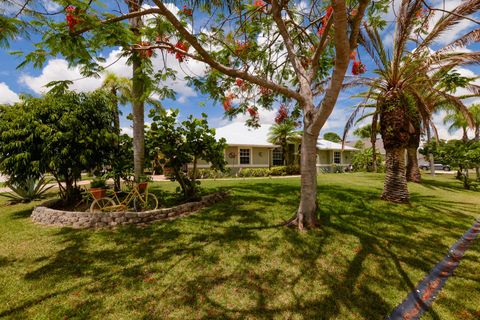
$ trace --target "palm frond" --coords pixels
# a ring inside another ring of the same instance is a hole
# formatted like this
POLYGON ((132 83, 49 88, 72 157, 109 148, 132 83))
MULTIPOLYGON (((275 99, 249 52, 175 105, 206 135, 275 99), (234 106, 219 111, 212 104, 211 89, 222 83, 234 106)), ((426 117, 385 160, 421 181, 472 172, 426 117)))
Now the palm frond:
POLYGON ((461 47, 465 47, 471 43, 480 41, 480 28, 478 28, 466 34, 445 46, 437 51, 441 53, 444 52, 452 51, 457 48, 461 47))
POLYGON ((449 94, 437 89, 433 88, 433 90, 448 101, 452 103, 452 106, 456 108, 463 116, 466 121, 467 125, 471 128, 474 128, 474 121, 472 116, 469 110, 468 109, 459 98, 449 94))
POLYGON ((445 32, 461 22, 464 18, 462 17, 472 14, 476 12, 480 9, 480 0, 467 0, 464 1, 449 13, 445 14, 436 24, 431 32, 426 36, 424 40, 421 44, 421 47, 426 48, 428 47, 445 32))

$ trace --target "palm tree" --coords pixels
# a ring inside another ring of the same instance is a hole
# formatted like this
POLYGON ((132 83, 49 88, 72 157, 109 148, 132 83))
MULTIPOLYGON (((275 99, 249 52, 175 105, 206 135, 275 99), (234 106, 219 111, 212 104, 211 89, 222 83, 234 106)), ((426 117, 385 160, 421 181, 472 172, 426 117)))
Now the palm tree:
MULTIPOLYGON (((120 136, 121 132, 120 125, 120 117, 121 113, 119 109, 119 104, 124 104, 131 101, 131 89, 132 85, 130 80, 124 77, 120 77, 113 73, 109 72, 106 75, 101 87, 111 93, 115 100, 114 117, 114 128, 117 135, 120 136)), ((119 174, 117 174, 113 177, 114 183, 114 191, 120 191, 121 185, 121 178, 119 174)), ((118 139, 116 147, 115 157, 114 162, 119 157, 120 147, 120 139, 118 139)))
POLYGON ((444 124, 449 124, 448 130, 450 134, 460 129, 462 130, 462 141, 467 142, 468 140, 468 135, 467 131, 468 125, 467 121, 463 115, 464 114, 462 114, 458 112, 450 112, 452 113, 447 113, 443 119, 444 124))
POLYGON ((286 121, 279 124, 276 124, 271 127, 268 136, 268 141, 273 144, 280 146, 282 154, 284 165, 292 164, 288 160, 287 151, 288 144, 294 143, 298 143, 301 139, 301 133, 297 129, 297 123, 293 121, 286 121))
POLYGON ((115 99, 114 122, 114 127, 117 134, 120 134, 120 117, 121 113, 119 109, 119 104, 124 104, 131 101, 131 89, 132 85, 130 80, 128 78, 124 77, 117 76, 116 74, 110 72, 106 74, 106 75, 103 81, 102 86, 103 89, 109 91, 115 99))
MULTIPOLYGON (((474 134, 474 140, 476 141, 480 141, 480 104, 472 104, 469 109, 472 115, 474 122, 475 127, 474 134)), ((475 167, 476 173, 477 181, 480 181, 480 168, 478 165, 475 167)))
POLYGON ((444 31, 460 22, 463 16, 476 12, 480 7, 480 0, 465 1, 450 13, 446 13, 436 24, 431 31, 422 38, 418 37, 415 51, 407 51, 407 45, 411 44, 412 35, 417 27, 425 31, 425 23, 431 22, 431 15, 424 17, 418 17, 418 13, 422 10, 423 0, 406 0, 401 3, 396 22, 392 54, 387 51, 377 30, 366 25, 359 41, 378 67, 375 71, 378 77, 370 79, 363 79, 363 83, 371 87, 365 95, 365 103, 369 101, 376 101, 376 109, 373 114, 378 116, 381 134, 386 152, 386 171, 384 188, 381 199, 394 202, 409 202, 409 197, 405 167, 405 149, 416 152, 421 120, 425 119, 424 123, 428 123, 432 111, 424 100, 425 93, 433 92, 443 99, 448 100, 467 116, 468 112, 461 101, 436 85, 454 66, 480 61, 480 53, 476 52, 471 53, 454 51, 452 49, 459 46, 463 46, 478 38, 479 32, 467 34, 445 47, 431 54, 429 46, 442 35, 444 31))

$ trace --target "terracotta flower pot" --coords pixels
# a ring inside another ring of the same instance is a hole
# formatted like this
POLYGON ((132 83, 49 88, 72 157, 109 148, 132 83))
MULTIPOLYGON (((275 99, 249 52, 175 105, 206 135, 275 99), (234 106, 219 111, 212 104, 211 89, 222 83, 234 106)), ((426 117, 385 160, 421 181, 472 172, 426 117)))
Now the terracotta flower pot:
POLYGON ((106 189, 102 188, 91 188, 90 191, 95 199, 99 199, 105 197, 106 195, 106 189))
POLYGON ((146 182, 142 182, 138 184, 138 187, 139 191, 145 191, 147 187, 148 183, 146 182))

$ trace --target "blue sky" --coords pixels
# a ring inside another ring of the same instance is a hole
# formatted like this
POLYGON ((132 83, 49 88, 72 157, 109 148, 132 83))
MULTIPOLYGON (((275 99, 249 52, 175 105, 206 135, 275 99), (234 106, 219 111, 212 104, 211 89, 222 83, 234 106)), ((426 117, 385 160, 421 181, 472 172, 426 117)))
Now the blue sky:
MULTIPOLYGON (((38 95, 45 91, 45 84, 54 80, 73 80, 82 78, 77 68, 68 68, 66 61, 59 57, 51 57, 42 69, 34 69, 31 65, 18 71, 16 67, 22 60, 8 53, 17 50, 28 52, 32 49, 32 40, 20 38, 13 42, 9 50, 0 49, 0 103, 11 103, 17 101, 19 94, 24 93, 38 95)), ((219 127, 227 124, 228 120, 223 117, 223 107, 219 104, 214 104, 208 97, 196 92, 191 88, 187 86, 182 77, 186 74, 202 74, 204 68, 199 62, 191 61, 181 65, 172 57, 168 57, 167 64, 178 71, 178 81, 169 81, 165 84, 177 91, 177 97, 175 101, 167 100, 162 103, 167 107, 180 109, 181 117, 186 117, 191 114, 198 116, 203 112, 207 113, 212 127, 219 127)), ((349 97, 358 91, 351 89, 342 93, 332 114, 322 132, 332 131, 341 134, 346 120, 355 101, 349 97)), ((446 33, 438 44, 432 48, 434 50, 476 27, 475 23, 466 21, 446 33)), ((83 79, 74 81, 73 89, 79 91, 88 91, 93 90, 101 86, 102 79, 83 79)), ((385 44, 392 45, 394 28, 393 23, 395 10, 391 10, 385 17, 389 23, 383 34, 385 44)), ((125 61, 121 60, 107 70, 122 76, 131 77, 130 67, 126 66, 125 61)), ((437 115, 436 118, 441 138, 459 137, 459 132, 448 133, 446 127, 441 124, 441 115, 437 115)), ((260 111, 261 123, 273 123, 276 111, 264 111, 260 111)), ((123 106, 122 110, 124 114, 120 125, 129 133, 131 124, 125 117, 130 111, 130 106, 123 106)), ((107 62, 116 60, 119 50, 114 48, 104 51, 107 62)), ((471 76, 480 74, 480 70, 477 66, 460 70, 462 74, 471 76)), ((374 69, 374 66, 369 60, 365 53, 360 50, 361 61, 366 64, 368 72, 374 69)), ((448 0, 447 9, 454 7, 459 4, 462 0, 448 0)), ((469 50, 478 50, 480 46, 476 44, 468 47, 469 50)), ((156 64, 162 64, 160 57, 152 60, 156 64)), ((244 121, 247 117, 240 116, 233 121, 244 121)), ((441 6, 443 2, 439 0, 434 0, 434 5, 441 6)), ((48 0, 41 0, 47 4, 52 5, 48 0)), ((305 1, 300 1, 299 6, 305 5, 305 1)))

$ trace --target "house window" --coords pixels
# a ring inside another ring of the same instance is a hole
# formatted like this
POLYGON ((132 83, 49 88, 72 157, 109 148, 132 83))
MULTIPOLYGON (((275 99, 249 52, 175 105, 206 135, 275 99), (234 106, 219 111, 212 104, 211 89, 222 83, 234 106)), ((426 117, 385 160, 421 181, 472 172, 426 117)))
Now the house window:
POLYGON ((341 164, 341 153, 337 151, 335 151, 333 155, 333 159, 335 164, 341 164))
POLYGON ((273 149, 272 156, 272 164, 275 166, 279 165, 283 165, 283 156, 282 152, 280 148, 275 148, 277 149, 273 149))
POLYGON ((239 152, 239 156, 240 164, 250 164, 250 149, 240 149, 239 152))

